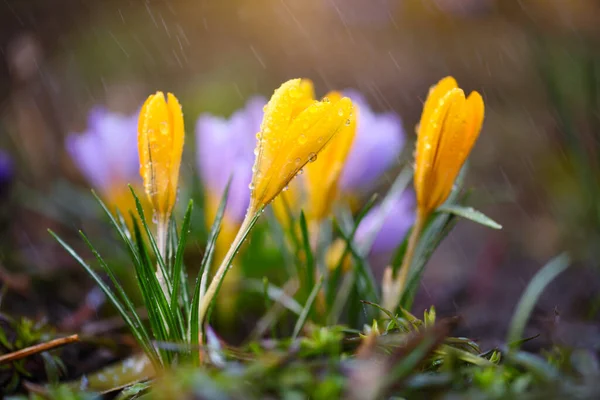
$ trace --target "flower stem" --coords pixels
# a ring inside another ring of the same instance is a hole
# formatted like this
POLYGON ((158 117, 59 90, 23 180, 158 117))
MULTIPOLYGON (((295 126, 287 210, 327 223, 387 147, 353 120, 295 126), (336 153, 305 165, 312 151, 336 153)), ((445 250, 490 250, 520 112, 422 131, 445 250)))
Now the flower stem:
MULTIPOLYGON (((166 264, 167 243, 167 238, 168 218, 159 218, 157 225, 157 244, 160 256, 166 264)), ((170 293, 169 293, 166 281, 166 277, 163 275, 162 270, 158 264, 157 265, 156 276, 161 288, 167 299, 167 301, 170 301, 170 293)))
POLYGON ((248 212, 238 231, 238 232, 224 258, 211 281, 211 282, 206 291, 200 300, 199 313, 199 325, 202 326, 209 307, 217 293, 223 279, 241 245, 256 222, 262 212, 262 208, 257 211, 248 212))
POLYGON ((417 245, 427 217, 425 214, 419 211, 417 214, 416 220, 411 233, 403 260, 397 275, 391 283, 389 292, 384 294, 383 303, 384 308, 393 312, 399 304, 405 290, 406 282, 413 258, 415 250, 417 245))

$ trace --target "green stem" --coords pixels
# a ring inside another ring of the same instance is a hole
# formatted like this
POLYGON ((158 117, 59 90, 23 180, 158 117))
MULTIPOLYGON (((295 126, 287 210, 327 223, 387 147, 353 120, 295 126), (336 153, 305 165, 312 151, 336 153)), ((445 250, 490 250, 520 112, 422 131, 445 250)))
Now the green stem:
POLYGON ((212 279, 210 284, 200 300, 199 313, 199 324, 201 327, 203 323, 210 305, 213 299, 216 295, 223 279, 241 245, 256 222, 262 212, 262 208, 252 213, 250 209, 246 216, 239 229, 237 234, 223 260, 212 279))
MULTIPOLYGON (((160 255, 166 266, 167 241, 168 217, 164 218, 160 218, 157 224, 157 244, 160 255)), ((156 276, 162 290, 166 297, 167 301, 170 301, 170 294, 166 282, 166 277, 163 275, 162 270, 159 265, 157 265, 156 276)))
POLYGON ((389 292, 383 297, 384 308, 390 311, 394 311, 399 304, 405 289, 406 282, 414 256, 415 250, 417 245, 427 217, 422 212, 418 212, 416 220, 411 233, 403 260, 397 275, 391 283, 389 292))

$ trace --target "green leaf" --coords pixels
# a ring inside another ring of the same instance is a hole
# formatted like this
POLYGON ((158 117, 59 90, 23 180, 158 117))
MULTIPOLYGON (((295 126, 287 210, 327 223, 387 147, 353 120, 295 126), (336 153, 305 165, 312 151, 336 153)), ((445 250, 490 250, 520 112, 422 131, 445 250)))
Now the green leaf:
POLYGON ((466 207, 458 205, 450 204, 445 205, 441 205, 436 211, 453 214, 480 224, 494 229, 502 229, 502 226, 488 217, 484 214, 478 211, 471 207, 466 207))
POLYGON ((110 288, 94 270, 67 244, 55 233, 51 230, 49 230, 50 235, 54 237, 63 248, 82 266, 95 281, 115 307, 123 319, 130 328, 134 336, 146 353, 156 366, 160 365, 159 358, 149 341, 149 337, 143 333, 141 324, 138 326, 132 319, 130 315, 114 293, 110 288))
MULTIPOLYGON (((204 255, 200 265, 192 298, 192 302, 188 322, 190 341, 192 348, 199 346, 199 336, 201 327, 199 321, 199 309, 200 301, 206 289, 206 284, 215 248, 217 238, 219 234, 224 213, 227 202, 231 179, 226 186, 210 231, 208 240, 204 255)), ((198 365, 199 358, 195 357, 194 360, 198 365)))
POLYGON ((363 219, 374 206, 377 196, 373 195, 361 210, 357 216, 351 231, 349 234, 345 234, 341 226, 336 221, 336 225, 345 243, 345 248, 333 271, 331 273, 328 278, 326 296, 327 309, 331 310, 332 306, 336 302, 336 296, 339 294, 337 290, 342 273, 344 260, 351 253, 355 261, 353 272, 361 279, 357 279, 357 283, 360 282, 363 298, 376 301, 378 297, 377 289, 377 285, 373 276, 371 268, 365 266, 366 263, 362 255, 354 249, 353 242, 358 227, 363 219))
POLYGON ((300 224, 302 236, 302 242, 305 258, 306 256, 305 274, 305 278, 304 285, 306 292, 306 298, 308 298, 310 289, 314 287, 315 271, 315 264, 312 250, 308 230, 307 223, 304 212, 301 210, 300 217, 300 224))
POLYGON ((111 269, 84 233, 80 231, 80 235, 86 244, 90 249, 102 268, 110 279, 133 319, 134 324, 130 328, 135 337, 141 337, 145 343, 140 343, 142 347, 151 359, 155 357, 158 361, 158 357, 154 348, 152 345, 150 337, 137 312, 133 303, 119 282, 111 269))
POLYGON ((512 344, 513 349, 518 347, 522 338, 526 323, 534 307, 540 296, 549 283, 553 280, 568 267, 570 263, 570 259, 568 255, 563 253, 553 259, 537 272, 527 287, 518 304, 512 319, 508 333, 507 342, 512 344))
POLYGON ((294 327, 292 336, 292 340, 295 340, 300 332, 306 321, 310 313, 315 300, 322 286, 324 278, 322 275, 321 277, 313 288, 299 317, 294 327))
MULTIPOLYGON (((154 236, 149 228, 142 205, 132 186, 130 184, 129 187, 130 191, 135 201, 136 209, 145 232, 149 240, 155 257, 163 275, 165 278, 165 282, 167 285, 167 290, 170 291, 172 290, 172 283, 170 279, 170 274, 168 274, 165 262, 165 260, 161 254, 154 236)), ((166 248, 165 251, 166 254, 166 248)))
POLYGON ((179 307, 179 303, 180 295, 179 291, 181 283, 181 278, 183 262, 183 256, 190 226, 190 220, 193 207, 193 200, 190 200, 184 218, 181 230, 180 238, 177 247, 173 269, 173 289, 171 299, 171 313, 181 315, 179 307))

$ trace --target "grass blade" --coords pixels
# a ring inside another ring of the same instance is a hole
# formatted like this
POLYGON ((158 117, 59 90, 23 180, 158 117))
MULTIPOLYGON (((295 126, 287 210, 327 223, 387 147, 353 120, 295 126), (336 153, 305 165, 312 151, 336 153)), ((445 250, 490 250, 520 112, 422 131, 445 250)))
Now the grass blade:
POLYGON ((315 272, 315 264, 308 231, 307 223, 304 212, 301 210, 300 217, 300 224, 302 236, 302 242, 304 253, 306 258, 305 273, 305 279, 304 286, 306 289, 306 297, 307 299, 310 293, 309 290, 314 286, 315 272))
POLYGON ((160 366, 160 360, 152 346, 147 340, 140 329, 131 318, 131 317, 115 294, 95 271, 67 244, 55 233, 51 230, 49 230, 50 235, 79 263, 99 286, 117 310, 123 319, 130 328, 134 336, 149 357, 156 366, 160 366))
POLYGON ((168 272, 166 267, 165 258, 167 257, 167 253, 166 248, 164 258, 161 254, 153 234, 149 228, 142 205, 132 186, 128 185, 135 202, 137 212, 139 216, 146 235, 148 238, 159 268, 160 268, 162 273, 165 278, 165 282, 167 286, 167 290, 172 293, 172 284, 171 280, 172 278, 168 272))
POLYGON ((149 356, 158 358, 154 348, 151 344, 151 339, 140 318, 133 303, 127 295, 125 291, 108 265, 104 260, 85 234, 81 231, 79 231, 80 235, 86 244, 90 249, 96 258, 102 268, 107 274, 129 312, 135 325, 131 330, 134 332, 134 336, 138 336, 143 337, 148 347, 142 345, 146 353, 150 352, 149 356), (139 333, 134 331, 139 330, 139 333))
POLYGON ((562 254, 549 261, 543 268, 538 271, 527 287, 520 300, 517 306, 511 322, 507 338, 507 342, 512 344, 513 349, 517 348, 522 338, 526 323, 537 301, 547 285, 568 267, 570 263, 570 259, 567 254, 562 254))
POLYGON ((173 287, 171 299, 171 313, 181 315, 179 308, 179 305, 181 278, 183 259, 183 255, 189 231, 191 214, 193 209, 193 200, 189 201, 182 225, 181 232, 173 266, 173 287))
POLYGON ((321 288, 323 284, 324 277, 321 277, 316 284, 312 290, 302 311, 294 327, 292 336, 292 340, 295 340, 298 336, 308 317, 311 311, 312 307, 321 288))
POLYGON ((453 214, 480 224, 489 227, 493 229, 502 229, 502 226, 481 212, 476 210, 471 207, 466 207, 458 205, 449 204, 440 206, 437 211, 442 212, 453 214))
MULTIPOLYGON (((215 248, 217 238, 219 234, 224 213, 227 202, 231 179, 226 186, 210 231, 207 244, 203 258, 200 265, 193 294, 190 312, 188 322, 189 338, 192 348, 199 345, 199 336, 201 327, 199 321, 199 309, 200 301, 206 289, 206 284, 215 248)), ((194 362, 199 363, 199 358, 194 357, 194 362)))

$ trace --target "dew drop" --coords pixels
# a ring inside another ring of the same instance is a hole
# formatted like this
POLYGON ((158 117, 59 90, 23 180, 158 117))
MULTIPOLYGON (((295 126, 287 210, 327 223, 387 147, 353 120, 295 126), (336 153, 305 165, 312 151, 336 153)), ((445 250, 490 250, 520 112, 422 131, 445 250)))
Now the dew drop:
POLYGON ((303 134, 301 134, 298 138, 298 142, 300 145, 304 145, 305 144, 307 140, 305 135, 303 134))
POLYGON ((299 171, 298 169, 297 175, 302 175, 304 171, 302 170, 304 169, 300 169, 299 171))
POLYGON ((330 103, 330 99, 327 97, 323 97, 322 102, 326 103, 330 103))
POLYGON ((282 192, 288 191, 289 190, 289 186, 287 184, 282 190, 282 192))
POLYGON ((338 112, 338 114, 341 118, 344 114, 344 113, 343 109, 339 109, 338 112))
POLYGON ((323 142, 324 139, 323 136, 320 136, 319 138, 318 136, 317 143, 319 143, 319 144, 323 142))
POLYGON ((256 139, 259 140, 260 140, 262 136, 261 133, 262 132, 257 132, 256 135, 256 139))
POLYGON ((169 127, 167 122, 166 121, 162 121, 161 123, 160 121, 159 127, 160 133, 163 135, 167 135, 169 132, 169 127))
POLYGON ((155 224, 159 223, 158 222, 158 216, 156 212, 153 212, 152 218, 152 222, 155 224))
POLYGON ((296 166, 297 164, 298 166, 301 162, 301 159, 299 157, 295 159, 296 166))
POLYGON ((250 190, 254 190, 255 188, 254 184, 253 183, 252 181, 248 186, 248 187, 250 190))
POLYGON ((309 154, 308 158, 308 162, 309 162, 313 163, 312 162, 316 161, 317 157, 317 154, 313 152, 309 154))
POLYGON ((257 156, 258 156, 259 152, 259 148, 257 146, 254 150, 254 155, 257 156))
POLYGON ((351 124, 351 120, 349 119, 348 118, 345 122, 345 125, 348 126, 351 124))

